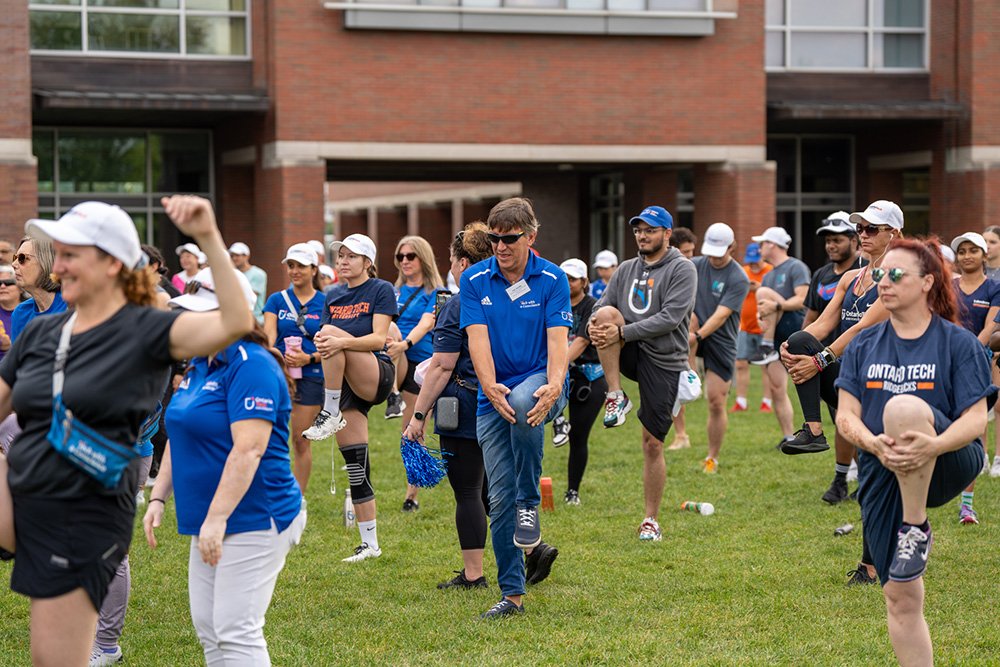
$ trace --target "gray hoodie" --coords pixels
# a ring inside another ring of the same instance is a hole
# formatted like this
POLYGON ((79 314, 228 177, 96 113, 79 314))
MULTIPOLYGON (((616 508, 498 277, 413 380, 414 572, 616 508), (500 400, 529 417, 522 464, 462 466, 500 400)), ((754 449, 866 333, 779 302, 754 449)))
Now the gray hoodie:
POLYGON ((614 306, 623 316, 626 324, 623 328, 625 342, 638 341, 641 349, 654 365, 665 370, 679 371, 687 368, 690 319, 694 306, 697 283, 697 273, 693 263, 685 258, 675 247, 669 247, 665 255, 656 262, 649 265, 641 255, 623 262, 612 276, 606 289, 593 311, 605 306, 614 306))

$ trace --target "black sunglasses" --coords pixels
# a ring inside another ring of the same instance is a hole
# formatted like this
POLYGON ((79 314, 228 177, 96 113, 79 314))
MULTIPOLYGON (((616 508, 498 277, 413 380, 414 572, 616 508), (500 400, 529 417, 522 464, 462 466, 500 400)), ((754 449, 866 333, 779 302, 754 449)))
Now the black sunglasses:
POLYGON ((890 229, 891 228, 886 226, 868 225, 867 226, 860 224, 856 224, 856 230, 859 235, 863 234, 870 237, 876 236, 879 233, 890 229))
POLYGON ((304 305, 300 307, 295 323, 296 327, 303 327, 305 322, 305 316, 308 311, 308 305, 304 305))
POLYGON ((8 286, 12 286, 16 285, 16 280, 12 279, 4 279, 0 280, 0 285, 8 286))
POLYGON ((398 262, 402 262, 405 259, 412 262, 417 258, 417 254, 413 252, 408 253, 397 253, 395 257, 398 262))
POLYGON ((201 288, 209 292, 214 293, 214 289, 198 281, 192 280, 185 284, 183 292, 185 294, 193 294, 197 293, 201 288))
POLYGON ((909 271, 899 268, 894 268, 887 270, 880 268, 874 268, 871 273, 873 281, 877 284, 881 282, 883 278, 887 275, 892 283, 897 283, 901 281, 904 276, 908 274, 922 277, 927 274, 917 272, 909 271))
POLYGON ((27 258, 35 256, 30 254, 24 253, 20 253, 13 256, 18 261, 18 263, 23 265, 27 263, 27 258))
POLYGON ((514 234, 505 234, 501 235, 490 232, 488 235, 490 242, 495 245, 502 242, 506 245, 512 245, 518 241, 526 233, 522 232, 514 234))

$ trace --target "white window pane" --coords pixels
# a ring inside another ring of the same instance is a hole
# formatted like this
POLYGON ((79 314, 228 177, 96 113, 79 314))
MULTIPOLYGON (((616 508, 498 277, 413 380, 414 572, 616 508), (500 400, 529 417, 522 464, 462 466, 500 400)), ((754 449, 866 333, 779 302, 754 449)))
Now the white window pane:
POLYGON ((785 37, 784 32, 771 31, 766 34, 766 66, 773 67, 780 67, 785 65, 784 50, 784 41, 785 37))
POLYGON ((584 10, 604 10, 604 0, 567 0, 566 5, 567 9, 584 10))
POLYGON ((889 68, 924 68, 924 36, 919 34, 875 34, 874 39, 874 66, 889 68))
POLYGON ((246 35, 246 19, 241 17, 188 16, 186 24, 187 28, 187 52, 193 54, 228 55, 238 56, 247 54, 246 35))
MULTIPOLYGON (((500 7, 500 0, 461 0, 461 6, 478 7, 500 7)), ((373 1, 377 2, 380 0, 375 0, 373 1)))
POLYGON ((608 9, 615 11, 628 11, 645 10, 645 0, 608 0, 608 9))
POLYGON ((864 27, 867 23, 867 6, 865 0, 794 0, 790 4, 790 21, 791 25, 810 26, 853 27, 864 27))
POLYGON ((785 5, 785 0, 767 0, 766 9, 766 25, 784 25, 785 19, 784 7, 785 5))
POLYGON ((808 68, 866 68, 866 35, 845 33, 792 33, 791 40, 790 66, 808 68))
POLYGON ((874 0, 875 4, 874 10, 876 26, 893 27, 908 27, 923 28, 925 17, 925 0, 874 0))
POLYGON ((703 11, 706 9, 705 0, 649 0, 649 9, 653 11, 703 11))
POLYGON ((557 8, 562 6, 561 4, 562 0, 504 0, 503 5, 507 7, 532 8, 557 8))

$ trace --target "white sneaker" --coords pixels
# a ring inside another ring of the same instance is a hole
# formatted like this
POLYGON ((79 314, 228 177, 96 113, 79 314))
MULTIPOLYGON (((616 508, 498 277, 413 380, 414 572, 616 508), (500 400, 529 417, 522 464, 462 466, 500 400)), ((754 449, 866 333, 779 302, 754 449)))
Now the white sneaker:
POLYGON ((646 517, 640 526, 638 533, 638 537, 640 540, 661 541, 662 537, 661 530, 657 521, 650 517, 646 517))
POLYGON ((313 441, 319 441, 327 439, 343 428, 347 424, 341 413, 333 414, 322 409, 317 415, 312 426, 302 432, 302 436, 313 441))
POLYGON ((123 654, 120 648, 116 646, 113 652, 109 652, 96 646, 93 647, 91 656, 89 662, 89 667, 106 667, 120 662, 123 658, 123 654))
POLYGON ((989 473, 990 477, 995 478, 1000 477, 1000 454, 994 457, 992 465, 989 473))
POLYGON ((856 482, 858 479, 858 467, 856 461, 852 460, 846 477, 846 482, 856 482))
POLYGON ((136 496, 136 503, 137 507, 146 504, 146 499, 144 494, 144 490, 140 490, 136 496))
POLYGON ((356 548, 352 556, 342 559, 342 562, 359 562, 371 558, 379 558, 382 554, 381 549, 372 549, 367 543, 363 543, 358 547, 356 548))
POLYGON ((150 488, 151 488, 156 485, 155 484, 157 480, 157 478, 153 476, 148 476, 145 483, 145 487, 150 488))

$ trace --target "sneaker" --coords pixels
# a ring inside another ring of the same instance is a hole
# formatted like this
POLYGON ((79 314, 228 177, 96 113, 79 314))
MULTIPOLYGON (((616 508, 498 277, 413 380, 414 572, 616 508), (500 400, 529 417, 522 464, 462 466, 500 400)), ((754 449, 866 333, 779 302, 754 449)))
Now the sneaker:
POLYGON ((399 418, 403 415, 406 405, 402 398, 401 393, 397 392, 392 392, 388 397, 386 402, 385 419, 387 420, 395 418, 399 418))
POLYGON ((325 410, 321 410, 317 415, 312 426, 302 432, 302 436, 313 441, 319 441, 328 438, 346 426, 346 421, 339 412, 335 415, 325 410))
POLYGON ((754 354, 748 360, 750 364, 764 366, 779 360, 780 356, 777 350, 776 351, 772 345, 761 345, 754 354))
POLYGON ((729 413, 733 413, 742 412, 748 411, 748 407, 741 407, 739 403, 736 403, 730 408, 729 413))
POLYGON ((848 485, 846 479, 835 476, 829 488, 820 499, 832 505, 840 504, 849 498, 849 494, 848 485))
POLYGON ((120 647, 117 646, 112 650, 103 649, 95 646, 92 651, 88 665, 91 667, 102 667, 112 665, 123 660, 123 654, 120 647))
POLYGON ((526 557, 526 584, 537 584, 544 580, 551 572, 552 564, 558 555, 558 549, 549 545, 544 542, 540 542, 526 557))
POLYGON ((632 404, 622 390, 617 392, 608 392, 605 406, 604 427, 609 428, 616 427, 624 424, 626 415, 632 410, 632 404))
POLYGON ((643 520, 638 531, 639 540, 662 541, 662 535, 660 527, 657 521, 652 518, 648 517, 643 520))
POLYGON ((137 493, 135 498, 137 507, 145 504, 146 502, 145 493, 144 488, 137 493))
POLYGON ((960 524, 979 524, 977 513, 970 507, 966 505, 960 505, 959 514, 960 524))
POLYGON ((762 403, 760 407, 759 412, 764 413, 773 413, 773 408, 769 405, 765 403, 762 402, 762 403))
POLYGON ((342 562, 359 562, 371 558, 379 558, 382 554, 381 549, 372 549, 367 543, 363 543, 355 549, 352 556, 342 559, 342 562))
POLYGON ((415 500, 407 498, 402 505, 401 510, 402 512, 407 513, 415 512, 419 510, 419 504, 415 500))
POLYGON ((847 574, 848 578, 845 584, 847 586, 860 586, 874 584, 879 584, 879 579, 870 575, 867 569, 863 564, 859 564, 856 570, 849 571, 847 574))
POLYGON ((523 613, 524 609, 523 605, 518 605, 505 597, 498 603, 492 607, 486 612, 479 616, 479 620, 484 620, 500 618, 521 613, 523 613))
POLYGON ((846 478, 846 482, 858 482, 858 469, 857 462, 852 459, 846 478))
POLYGON ((9 561, 15 559, 15 553, 8 551, 5 549, 0 548, 0 561, 9 561))
POLYGON ((989 456, 984 451, 984 461, 983 466, 979 474, 986 474, 990 472, 991 468, 989 456))
POLYGON ((848 499, 853 501, 857 501, 858 497, 858 488, 856 488, 848 495, 848 499))
POLYGON ((517 521, 513 538, 514 545, 522 549, 535 547, 541 543, 540 530, 537 507, 525 507, 519 506, 516 509, 517 517, 517 521))
POLYGON ((154 487, 157 480, 157 477, 153 476, 148 476, 145 482, 144 486, 148 488, 150 488, 154 487))
POLYGON ((553 447, 560 447, 568 442, 568 436, 571 429, 571 426, 568 420, 560 414, 553 422, 553 447))
POLYGON ((995 478, 1000 477, 1000 454, 994 457, 992 465, 989 473, 990 477, 995 478))
POLYGON ((828 450, 829 446, 824 434, 814 435, 806 423, 802 427, 791 440, 787 440, 782 443, 781 450, 784 454, 793 455, 807 453, 816 453, 828 450))
POLYGON ((474 580, 470 580, 466 577, 464 567, 461 571, 456 571, 457 576, 448 581, 437 584, 438 589, 456 588, 469 589, 481 589, 488 588, 488 584, 484 575, 474 580))
POLYGON ((686 435, 682 436, 678 435, 667 449, 673 451, 679 450, 685 448, 689 448, 691 445, 689 436, 686 435))
POLYGON ((578 491, 572 489, 567 491, 565 495, 564 500, 567 505, 580 505, 581 502, 578 491))
POLYGON ((774 448, 774 449, 778 450, 782 450, 785 444, 793 440, 795 436, 791 435, 785 435, 774 448))
POLYGON ((717 473, 719 465, 717 460, 707 457, 700 462, 700 464, 704 473, 708 474, 717 473))
POLYGON ((930 528, 926 533, 916 526, 908 526, 899 530, 897 534, 897 544, 889 570, 889 578, 894 581, 905 582, 913 580, 921 576, 926 569, 931 545, 933 540, 932 532, 930 528))

